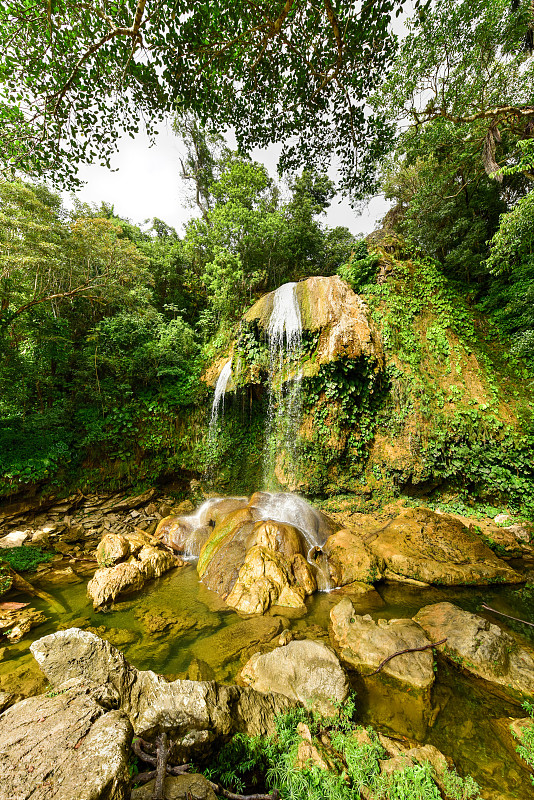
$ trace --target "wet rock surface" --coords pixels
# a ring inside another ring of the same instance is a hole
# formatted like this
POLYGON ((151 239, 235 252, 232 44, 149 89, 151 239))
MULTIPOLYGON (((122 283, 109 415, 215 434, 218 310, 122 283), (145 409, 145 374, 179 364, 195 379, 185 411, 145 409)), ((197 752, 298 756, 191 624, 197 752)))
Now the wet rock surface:
POLYGON ((118 708, 128 717, 137 735, 148 738, 162 731, 172 733, 184 753, 201 749, 211 742, 228 738, 236 732, 246 732, 252 735, 266 735, 274 732, 274 717, 295 705, 288 698, 273 694, 265 695, 248 688, 220 685, 214 682, 198 682, 183 680, 169 682, 152 672, 137 670, 128 663, 122 653, 93 634, 74 628, 44 637, 33 644, 31 650, 40 667, 56 689, 71 680, 82 681, 97 702, 104 707, 118 708))
POLYGON ((304 607, 304 598, 320 588, 330 588, 331 579, 322 548, 327 539, 340 526, 297 496, 257 492, 250 498, 213 498, 202 505, 194 515, 164 519, 159 525, 156 533, 160 540, 184 555, 199 555, 197 570, 206 586, 219 594, 229 606, 244 614, 263 614, 274 604, 290 608, 304 607))
POLYGON ((451 516, 436 513, 427 509, 406 509, 396 518, 368 537, 368 547, 385 565, 395 575, 416 580, 428 584, 451 585, 486 585, 495 582, 522 583, 524 578, 498 557, 484 544, 476 533, 451 516))
POLYGON ((125 800, 129 795, 129 779, 128 764, 130 744, 133 732, 127 717, 118 710, 107 711, 77 686, 52 696, 42 695, 24 700, 7 710, 0 718, 0 797, 4 800, 99 800, 104 797, 108 800, 125 800))
MULTIPOLYGON (((345 597, 330 611, 333 640, 342 660, 353 667, 364 677, 374 671, 387 658, 398 651, 427 646, 431 643, 420 626, 410 619, 382 620, 375 621, 368 615, 357 615, 349 598, 345 597)), ((428 690, 434 682, 433 659, 431 650, 397 655, 383 667, 382 672, 407 687, 420 690, 428 690)))
POLYGON ((433 641, 447 637, 447 642, 437 649, 448 659, 466 671, 489 682, 493 686, 507 692, 518 693, 526 697, 531 697, 534 690, 534 649, 520 646, 514 638, 500 627, 477 615, 461 609, 451 603, 443 602, 423 607, 413 618, 433 641))
MULTIPOLYGON (((318 356, 315 364, 306 364, 304 375, 316 374, 320 365, 345 356, 354 359, 364 356, 377 364, 382 365, 384 356, 380 337, 371 320, 366 303, 338 276, 330 277, 313 277, 296 284, 296 292, 301 312, 303 329, 311 331, 320 331, 317 352, 318 356)), ((244 319, 249 323, 256 321, 260 327, 267 327, 273 307, 274 291, 259 299, 245 315, 244 319)))
POLYGON ((282 694, 326 716, 332 716, 337 712, 334 703, 342 703, 350 693, 347 677, 332 649, 319 642, 309 640, 293 641, 266 654, 256 653, 246 664, 240 672, 240 680, 260 692, 273 692, 282 694))

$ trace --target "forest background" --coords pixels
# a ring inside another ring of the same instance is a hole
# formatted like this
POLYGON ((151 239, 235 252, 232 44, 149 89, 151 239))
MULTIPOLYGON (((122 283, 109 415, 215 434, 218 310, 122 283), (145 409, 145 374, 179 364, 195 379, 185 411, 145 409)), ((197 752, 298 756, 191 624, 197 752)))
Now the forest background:
MULTIPOLYGON (((379 278, 372 244, 357 240, 346 228, 329 228, 320 220, 337 188, 360 204, 379 190, 394 202, 384 224, 412 259, 429 259, 454 302, 462 305, 502 355, 502 367, 530 391, 534 374, 534 15, 531 0, 456 2, 441 0, 416 6, 401 42, 390 25, 403 3, 381 2, 370 5, 293 3, 256 5, 254 14, 230 4, 217 15, 208 3, 194 3, 185 18, 169 3, 120 3, 24 2, 6 2, 0 12, 3 45, 0 156, 0 493, 9 495, 33 483, 61 490, 134 482, 142 486, 184 470, 183 439, 176 434, 184 408, 204 422, 210 392, 199 376, 233 339, 240 317, 258 296, 290 280, 338 273, 365 297, 379 278), (150 128, 170 116, 188 151, 181 170, 189 179, 199 214, 181 235, 157 218, 148 229, 116 216, 111 205, 63 207, 58 190, 76 186, 78 164, 108 159, 122 130, 134 135, 143 119, 150 128), (289 177, 285 195, 263 166, 246 157, 252 146, 284 141, 280 167, 289 177), (220 133, 233 126, 239 150, 230 151, 220 133), (338 186, 325 175, 333 159, 338 167, 338 186)), ((202 443, 192 432, 191 443, 197 465, 203 464, 202 443)), ((525 447, 534 441, 533 421, 524 428, 525 447)))

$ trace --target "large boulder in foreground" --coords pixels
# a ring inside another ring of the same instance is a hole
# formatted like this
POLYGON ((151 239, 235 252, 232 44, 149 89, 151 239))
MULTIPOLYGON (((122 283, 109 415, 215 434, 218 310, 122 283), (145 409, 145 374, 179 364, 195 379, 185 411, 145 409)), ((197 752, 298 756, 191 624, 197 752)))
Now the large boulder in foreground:
POLYGON ((255 653, 241 670, 240 677, 245 684, 261 692, 276 692, 299 702, 326 716, 332 716, 337 712, 334 703, 342 703, 348 697, 349 687, 346 675, 333 651, 322 643, 310 640, 293 641, 266 654, 255 653))
POLYGON ((42 638, 32 644, 31 650, 39 665, 55 688, 71 680, 81 680, 101 705, 118 708, 128 717, 137 735, 149 738, 162 731, 169 732, 177 742, 177 748, 185 753, 198 749, 202 751, 209 742, 228 738, 236 732, 245 732, 251 735, 266 735, 274 732, 274 718, 296 704, 281 695, 265 695, 248 688, 220 685, 214 682, 200 682, 181 680, 170 682, 150 671, 139 671, 128 663, 121 652, 90 632, 72 628, 42 638))
POLYGON ((524 578, 493 553, 474 532, 453 517, 424 509, 405 509, 402 514, 368 537, 367 546, 382 561, 390 572, 397 576, 437 585, 485 585, 493 583, 524 583, 524 578))
MULTIPOLYGON (((410 619, 379 620, 375 623, 370 615, 361 616, 356 614, 352 603, 348 597, 344 597, 330 612, 333 639, 343 661, 358 671, 364 678, 375 670, 383 661, 396 652, 408 649, 426 647, 431 644, 421 627, 410 619)), ((421 652, 414 652, 396 656, 383 667, 382 672, 404 686, 422 691, 429 690, 434 681, 433 661, 432 650, 428 649, 421 652)))
POLYGON ((107 711, 77 685, 53 697, 42 695, 24 700, 7 710, 0 718, 0 797, 7 800, 124 800, 129 797, 129 780, 128 761, 133 730, 127 716, 118 710, 107 711))
POLYGON ((414 619, 434 642, 447 637, 447 642, 438 648, 450 661, 475 676, 485 680, 501 693, 515 693, 531 698, 534 692, 534 649, 522 646, 510 635, 498 626, 475 614, 463 610, 451 603, 443 602, 422 607, 414 619))

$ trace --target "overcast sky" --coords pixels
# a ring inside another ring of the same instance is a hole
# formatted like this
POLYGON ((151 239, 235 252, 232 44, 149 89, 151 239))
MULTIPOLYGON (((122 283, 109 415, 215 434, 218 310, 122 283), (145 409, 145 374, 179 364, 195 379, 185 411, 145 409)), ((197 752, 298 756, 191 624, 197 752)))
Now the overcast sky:
MULTIPOLYGON (((77 194, 83 202, 98 203, 102 201, 113 204, 117 214, 139 224, 156 216, 183 234, 183 225, 195 212, 187 204, 187 187, 179 176, 179 156, 184 154, 179 141, 169 126, 161 128, 155 145, 151 147, 147 136, 141 133, 134 139, 125 136, 121 141, 118 153, 111 161, 114 172, 99 166, 87 166, 80 168, 79 175, 87 184, 77 194)), ((352 210, 347 202, 334 199, 324 218, 329 227, 346 226, 352 233, 365 235, 376 229, 391 204, 382 197, 372 199, 361 215, 352 210)), ((271 176, 276 179, 276 164, 280 147, 273 146, 265 150, 254 150, 251 155, 254 159, 265 164, 271 176)), ((392 29, 402 39, 406 32, 404 20, 413 13, 413 0, 406 0, 402 14, 391 21, 392 29)), ((228 145, 235 148, 235 141, 229 138, 228 145)))
MULTIPOLYGON (((85 166, 79 169, 79 176, 87 184, 76 194, 82 201, 98 204, 102 201, 113 204, 116 214, 138 224, 154 217, 158 217, 182 233, 184 223, 195 213, 187 204, 187 182, 182 181, 179 174, 179 157, 184 154, 180 141, 173 133, 169 125, 161 128, 155 145, 151 147, 147 135, 141 134, 134 139, 125 137, 121 140, 118 153, 112 159, 113 172, 101 166, 85 166)), ((375 198, 361 216, 352 210, 347 202, 334 199, 324 219, 330 227, 341 225, 348 227, 354 234, 367 234, 376 228, 389 205, 383 198, 375 198)), ((276 178, 276 162, 279 148, 272 147, 267 150, 255 150, 252 154, 253 159, 264 163, 272 177, 276 178)), ((65 194, 65 201, 69 204, 69 197, 65 194)), ((235 144, 229 139, 230 147, 235 144)))

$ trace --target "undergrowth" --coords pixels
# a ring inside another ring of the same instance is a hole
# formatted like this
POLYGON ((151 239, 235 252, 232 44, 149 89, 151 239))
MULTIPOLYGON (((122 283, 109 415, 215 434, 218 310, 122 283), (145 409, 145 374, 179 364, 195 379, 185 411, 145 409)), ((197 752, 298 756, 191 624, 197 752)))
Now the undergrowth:
MULTIPOLYGON (((525 727, 518 738, 519 744, 516 749, 519 754, 534 771, 534 705, 526 700, 523 704, 523 708, 528 712, 532 722, 530 725, 525 727)), ((531 780, 534 786, 534 776, 531 776, 531 780)))
POLYGON ((325 718, 302 708, 294 709, 276 719, 276 734, 269 737, 252 737, 238 733, 220 752, 205 774, 237 793, 259 786, 271 791, 278 790, 283 800, 359 800, 363 789, 368 800, 440 800, 439 782, 448 800, 475 800, 480 797, 478 786, 471 778, 463 779, 455 772, 446 768, 436 773, 430 764, 409 764, 389 775, 381 771, 381 762, 387 755, 376 733, 370 728, 364 729, 353 721, 355 701, 351 699, 340 708, 337 718, 325 718), (309 761, 303 765, 299 755, 299 747, 304 740, 300 734, 306 731, 302 724, 308 728, 323 765, 309 761))
POLYGON ((0 559, 8 563, 16 572, 33 571, 39 564, 48 562, 52 559, 54 554, 45 552, 37 547, 28 547, 23 545, 19 547, 3 548, 0 553, 0 559))

